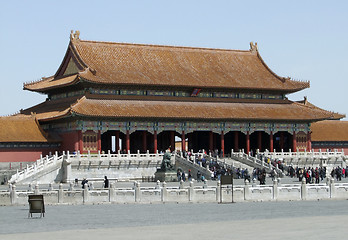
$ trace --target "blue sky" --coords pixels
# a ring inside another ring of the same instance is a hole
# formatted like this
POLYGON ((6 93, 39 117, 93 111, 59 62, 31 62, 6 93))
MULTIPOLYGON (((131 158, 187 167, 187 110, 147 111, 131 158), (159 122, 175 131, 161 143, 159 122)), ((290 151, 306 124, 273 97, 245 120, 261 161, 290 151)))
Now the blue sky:
POLYGON ((285 77, 289 76, 297 80, 309 80, 311 84, 310 88, 288 96, 291 100, 301 100, 306 95, 309 101, 318 106, 327 110, 348 114, 347 100, 348 52, 348 1, 280 1, 252 1, 195 0, 155 1, 102 1, 70 1, 19 1, 0 1, 0 48, 1 52, 0 65, 0 77, 1 85, 0 92, 0 116, 11 114, 44 101, 45 95, 23 90, 23 83, 40 79, 41 77, 53 75, 59 67, 68 45, 70 30, 81 30, 80 39, 91 40, 201 47, 248 50, 250 41, 258 43, 259 51, 266 64, 277 74, 285 77))

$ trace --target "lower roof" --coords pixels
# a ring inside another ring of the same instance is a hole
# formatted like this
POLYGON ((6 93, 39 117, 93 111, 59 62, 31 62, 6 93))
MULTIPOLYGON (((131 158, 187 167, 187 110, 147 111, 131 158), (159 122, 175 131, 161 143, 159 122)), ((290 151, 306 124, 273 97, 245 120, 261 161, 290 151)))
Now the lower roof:
POLYGON ((19 115, 4 117, 0 117, 0 142, 49 142, 51 141, 46 134, 40 127, 35 117, 36 116, 28 116, 19 114, 19 115))
POLYGON ((324 142, 333 141, 348 141, 348 121, 330 120, 325 120, 327 121, 322 121, 314 123, 311 126, 312 133, 311 137, 312 141, 326 141, 324 142))
POLYGON ((139 118, 197 120, 213 120, 236 121, 250 120, 257 121, 306 121, 311 122, 332 118, 333 113, 320 109, 307 106, 303 104, 289 101, 280 102, 276 100, 274 103, 266 102, 202 102, 180 101, 129 100, 119 99, 105 99, 91 98, 84 96, 78 99, 73 98, 48 101, 23 111, 23 113, 27 114, 34 111, 39 121, 47 121, 75 115, 89 117, 112 118, 139 118))

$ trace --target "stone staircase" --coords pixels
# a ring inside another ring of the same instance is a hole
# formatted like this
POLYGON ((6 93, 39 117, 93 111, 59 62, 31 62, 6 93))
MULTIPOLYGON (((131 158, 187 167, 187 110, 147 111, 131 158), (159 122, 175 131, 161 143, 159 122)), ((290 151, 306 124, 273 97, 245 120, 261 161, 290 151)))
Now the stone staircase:
POLYGON ((61 173, 62 175, 61 168, 64 160, 66 156, 64 154, 59 157, 57 151, 53 156, 40 157, 35 163, 31 165, 27 165, 25 169, 21 171, 16 170, 18 172, 11 176, 9 183, 14 184, 26 184, 34 182, 49 180, 50 183, 52 179, 57 179, 57 182, 59 182, 61 173))
MULTIPOLYGON (((275 170, 278 175, 278 176, 282 177, 285 175, 282 170, 279 169, 278 166, 273 166, 271 162, 268 163, 264 160, 266 159, 254 157, 243 152, 238 152, 236 153, 232 152, 230 158, 229 158, 224 159, 225 164, 232 160, 239 162, 248 166, 252 168, 256 168, 265 169, 267 173, 269 173, 273 171, 271 170, 275 170)), ((232 165, 233 169, 236 166, 232 165)), ((262 155, 257 155, 260 156, 262 155)))
MULTIPOLYGON (((197 180, 197 176, 198 170, 205 178, 206 179, 211 179, 213 172, 209 170, 209 165, 206 166, 208 167, 204 167, 199 164, 198 164, 193 160, 194 161, 189 160, 188 156, 186 159, 181 153, 179 154, 175 154, 175 166, 180 168, 185 171, 186 175, 190 169, 192 174, 193 178, 197 180)), ((203 153, 192 153, 192 155, 196 155, 202 157, 203 157, 203 153)))

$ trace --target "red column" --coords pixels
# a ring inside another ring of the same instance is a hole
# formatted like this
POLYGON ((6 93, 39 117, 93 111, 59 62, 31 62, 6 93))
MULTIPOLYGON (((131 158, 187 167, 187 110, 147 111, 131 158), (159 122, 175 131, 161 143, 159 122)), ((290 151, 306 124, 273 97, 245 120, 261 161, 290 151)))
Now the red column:
POLYGON ((119 149, 120 151, 119 146, 119 131, 116 131, 115 136, 115 146, 116 144, 115 149, 117 153, 119 149))
POLYGON ((127 130, 126 133, 126 148, 127 154, 130 149, 130 137, 129 130, 127 130))
POLYGON ((157 151, 157 132, 155 129, 154 134, 154 153, 158 152, 157 151))
POLYGON ((308 132, 307 135, 307 151, 311 151, 312 150, 311 147, 311 132, 308 132))
POLYGON ((214 146, 213 133, 211 130, 209 133, 209 149, 212 153, 214 149, 214 146))
POLYGON ((260 130, 258 133, 258 148, 261 153, 262 150, 262 133, 260 130))
POLYGON ((280 132, 280 146, 281 150, 284 149, 284 132, 280 132))
POLYGON ((224 142, 224 133, 222 130, 221 135, 221 146, 222 156, 223 158, 225 153, 224 142))
POLYGON ((81 154, 83 151, 83 137, 82 130, 79 130, 78 133, 78 137, 79 145, 78 143, 79 146, 77 150, 79 150, 81 154))
POLYGON ((170 133, 170 147, 171 145, 170 149, 172 153, 175 149, 175 133, 176 132, 172 131, 170 133))
POLYGON ((249 131, 247 131, 246 140, 246 153, 249 154, 250 150, 250 136, 249 131))
POLYGON ((142 148, 143 152, 146 152, 147 148, 147 133, 148 132, 144 131, 142 133, 142 148))
POLYGON ((235 131, 234 134, 234 149, 235 151, 239 151, 239 132, 235 131))
POLYGON ((97 151, 101 151, 101 132, 102 131, 98 130, 97 137, 97 151))
POLYGON ((181 143, 182 147, 182 151, 186 151, 186 146, 185 137, 185 133, 186 132, 182 131, 182 138, 181 136, 182 140, 182 145, 181 143))
POLYGON ((292 151, 295 152, 297 151, 297 142, 296 137, 296 133, 294 130, 293 135, 293 146, 292 151))
POLYGON ((273 142, 273 133, 271 130, 270 135, 270 152, 273 152, 274 151, 273 142))

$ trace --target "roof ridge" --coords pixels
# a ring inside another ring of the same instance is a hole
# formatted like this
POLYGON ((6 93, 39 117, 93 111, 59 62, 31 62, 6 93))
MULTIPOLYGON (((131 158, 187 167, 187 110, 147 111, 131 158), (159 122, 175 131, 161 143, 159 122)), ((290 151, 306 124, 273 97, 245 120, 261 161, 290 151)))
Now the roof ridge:
POLYGON ((181 46, 169 45, 153 44, 137 43, 117 42, 105 41, 85 40, 81 40, 79 39, 78 41, 74 41, 74 43, 82 42, 91 43, 111 44, 114 45, 134 46, 139 47, 153 47, 172 48, 198 50, 213 50, 231 52, 237 52, 248 53, 252 53, 252 51, 250 50, 229 49, 218 48, 208 47, 201 47, 181 46))

